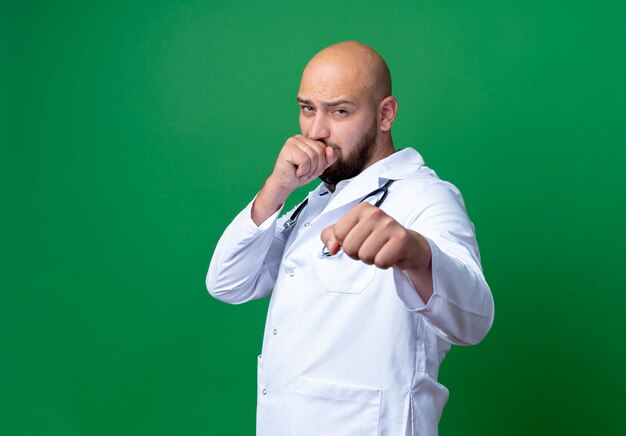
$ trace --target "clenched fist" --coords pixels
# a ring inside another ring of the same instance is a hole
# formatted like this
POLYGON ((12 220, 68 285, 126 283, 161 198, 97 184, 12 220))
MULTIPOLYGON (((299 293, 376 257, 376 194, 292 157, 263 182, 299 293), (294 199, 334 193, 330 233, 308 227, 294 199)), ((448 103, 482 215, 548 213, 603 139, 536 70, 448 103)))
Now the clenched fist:
POLYGON ((428 301, 433 292, 431 264, 431 249, 425 238, 416 232, 407 229, 377 207, 366 202, 362 202, 353 208, 334 224, 324 229, 321 233, 320 237, 331 256, 335 254, 341 249, 351 258, 384 269, 392 267, 406 271, 418 293, 424 302, 428 301))
POLYGON ((337 157, 333 148, 326 145, 318 141, 313 140, 302 135, 295 135, 287 140, 280 152, 272 174, 269 179, 279 186, 291 191, 308 183, 319 176, 331 165, 335 162, 337 157))
POLYGON ((259 225, 278 210, 280 209, 291 192, 318 177, 337 160, 337 154, 333 148, 324 144, 301 135, 295 135, 287 140, 279 154, 273 171, 265 183, 254 203, 252 210, 252 218, 255 224, 259 225))

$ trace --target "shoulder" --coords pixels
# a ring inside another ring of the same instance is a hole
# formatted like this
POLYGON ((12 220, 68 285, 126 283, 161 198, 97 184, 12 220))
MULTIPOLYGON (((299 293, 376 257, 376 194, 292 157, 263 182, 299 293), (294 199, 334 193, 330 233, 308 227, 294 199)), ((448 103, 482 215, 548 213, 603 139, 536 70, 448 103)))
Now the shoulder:
POLYGON ((465 204, 460 190, 453 184, 438 177, 435 171, 424 165, 412 174, 395 181, 389 189, 389 213, 396 216, 399 221, 405 223, 413 222, 425 213, 461 213, 465 214, 465 204))
POLYGON ((380 171, 380 177, 395 180, 392 187, 389 189, 390 193, 394 191, 401 195, 405 194, 410 195, 428 193, 437 194, 435 193, 458 195, 460 196, 460 192, 453 184, 438 177, 437 173, 432 169, 425 165, 424 159, 418 151, 412 148, 405 148, 397 151, 383 161, 380 171))
POLYGON ((426 200, 434 200, 440 198, 444 199, 452 197, 462 201, 462 196, 460 191, 453 183, 439 178, 435 171, 424 165, 412 174, 395 181, 389 189, 390 193, 409 201, 419 198, 426 200))

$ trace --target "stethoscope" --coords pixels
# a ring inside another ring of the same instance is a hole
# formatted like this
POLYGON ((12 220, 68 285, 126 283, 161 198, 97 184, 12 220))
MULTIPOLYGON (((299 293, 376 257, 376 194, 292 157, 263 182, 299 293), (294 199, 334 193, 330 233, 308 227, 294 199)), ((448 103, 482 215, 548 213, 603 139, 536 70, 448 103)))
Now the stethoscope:
MULTIPOLYGON (((377 198, 376 202, 372 204, 376 207, 380 207, 385 200, 388 194, 388 189, 395 180, 390 179, 382 186, 372 191, 363 197, 359 202, 360 203, 370 198, 375 197, 377 198), (378 197, 381 193, 383 194, 379 197, 378 197)), ((308 204, 308 198, 301 203, 284 224, 284 232, 295 225, 302 212, 308 204)), ((325 244, 321 253, 321 257, 331 257, 325 244)))

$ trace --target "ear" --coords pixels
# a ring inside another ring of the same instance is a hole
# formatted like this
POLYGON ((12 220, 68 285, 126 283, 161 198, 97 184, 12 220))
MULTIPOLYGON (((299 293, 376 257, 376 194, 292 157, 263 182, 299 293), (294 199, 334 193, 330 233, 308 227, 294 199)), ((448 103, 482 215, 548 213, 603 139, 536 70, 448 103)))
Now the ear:
POLYGON ((398 107, 398 103, 395 97, 391 96, 388 96, 381 101, 378 108, 379 116, 379 129, 382 131, 390 131, 393 123, 395 119, 398 107))

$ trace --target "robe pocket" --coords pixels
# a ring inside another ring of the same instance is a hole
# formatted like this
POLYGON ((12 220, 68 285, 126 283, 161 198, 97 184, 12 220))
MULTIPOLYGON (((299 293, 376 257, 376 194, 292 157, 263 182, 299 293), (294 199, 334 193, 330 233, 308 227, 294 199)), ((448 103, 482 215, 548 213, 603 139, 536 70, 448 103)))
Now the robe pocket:
POLYGON ((334 384, 301 377, 297 381, 294 409, 293 436, 377 436, 378 432, 382 394, 382 390, 377 389, 334 384))
POLYGON ((377 267, 350 258, 342 251, 333 256, 325 257, 321 256, 321 251, 317 251, 313 256, 313 263, 316 275, 326 291, 332 292, 358 294, 363 292, 372 282, 376 274, 377 267))

